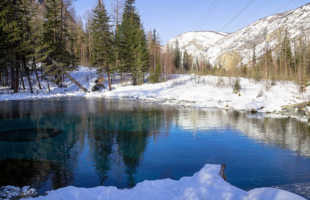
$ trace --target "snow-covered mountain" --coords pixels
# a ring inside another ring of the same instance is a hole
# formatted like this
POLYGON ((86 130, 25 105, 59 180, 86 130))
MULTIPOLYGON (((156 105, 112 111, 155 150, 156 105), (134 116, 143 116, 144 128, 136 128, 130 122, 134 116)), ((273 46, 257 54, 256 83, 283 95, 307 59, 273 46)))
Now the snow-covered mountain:
POLYGON ((169 41, 168 44, 169 47, 174 48, 178 45, 182 52, 183 51, 188 51, 186 52, 196 57, 198 57, 205 56, 205 52, 210 48, 214 46, 215 43, 221 39, 222 39, 228 35, 228 34, 224 33, 220 33, 212 31, 198 31, 196 32, 189 32, 181 34, 174 38, 169 41))
POLYGON ((183 50, 187 50, 192 56, 197 57, 199 56, 208 59, 213 64, 219 64, 225 67, 237 65, 237 66, 241 63, 247 63, 253 55, 253 46, 256 46, 256 55, 259 56, 263 54, 264 49, 267 45, 272 49, 276 48, 279 43, 280 35, 283 37, 285 29, 287 30, 291 39, 296 39, 303 35, 309 35, 310 31, 310 4, 307 4, 294 10, 288 11, 263 18, 242 29, 230 34, 219 34, 210 32, 206 32, 206 39, 198 33, 194 35, 192 32, 183 34, 169 41, 169 44, 174 41, 178 40, 180 44, 180 48, 183 50), (191 45, 192 41, 197 41, 198 45, 191 45), (214 40, 210 39, 214 35, 214 40))

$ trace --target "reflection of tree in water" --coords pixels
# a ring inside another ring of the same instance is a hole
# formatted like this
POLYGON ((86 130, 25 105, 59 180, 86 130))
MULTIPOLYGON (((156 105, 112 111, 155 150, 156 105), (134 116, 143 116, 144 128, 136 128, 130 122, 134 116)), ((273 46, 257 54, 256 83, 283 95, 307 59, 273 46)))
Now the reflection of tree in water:
POLYGON ((97 113, 95 116, 89 115, 89 137, 90 145, 93 151, 94 160, 102 185, 107 178, 107 174, 111 167, 112 162, 118 162, 112 159, 112 154, 116 154, 124 163, 128 177, 127 186, 134 186, 136 182, 134 176, 139 165, 147 145, 147 137, 156 135, 163 124, 163 113, 158 111, 135 108, 128 110, 120 110, 114 111, 107 109, 99 117, 97 113))
MULTIPOLYGON (((0 186, 7 185, 19 186, 20 187, 31 184, 32 187, 39 187, 40 184, 45 181, 51 176, 53 177, 53 182, 61 182, 62 176, 58 176, 59 167, 56 163, 49 161, 44 161, 22 160, 18 160, 10 159, 8 160, 4 160, 0 161, 0 166, 1 170, 0 177, 0 186), (13 175, 16 178, 12 178, 13 175)), ((59 188, 64 185, 58 185, 59 188)))
POLYGON ((29 181, 27 185, 48 180, 51 182, 53 189, 69 185, 74 184, 73 173, 78 161, 78 159, 84 144, 84 139, 88 137, 89 144, 98 174, 102 184, 106 180, 111 167, 117 165, 115 158, 120 161, 119 165, 126 168, 125 170, 128 177, 126 185, 132 186, 136 183, 135 178, 136 171, 140 164, 147 145, 147 139, 150 135, 155 138, 160 129, 169 130, 170 122, 164 123, 166 120, 170 120, 174 114, 161 110, 146 108, 135 103, 120 102, 119 103, 108 103, 97 100, 93 101, 69 101, 47 100, 45 101, 28 101, 8 102, 6 106, 0 105, 1 107, 7 107, 0 115, 0 127, 2 123, 9 130, 16 130, 19 128, 27 128, 36 130, 38 135, 31 141, 21 143, 15 142, 0 142, 0 162, 11 163, 10 165, 20 166, 20 174, 27 173, 32 177, 41 177, 37 179, 27 178, 29 181), (45 137, 42 140, 42 131, 51 128, 62 131, 61 133, 52 137, 45 137), (26 171, 30 168, 35 168, 32 174, 26 171), (15 160, 10 162, 7 160, 15 160))
MULTIPOLYGON (((78 154, 73 148, 79 139, 79 134, 83 133, 81 123, 81 116, 65 112, 67 105, 55 101, 47 102, 27 101, 9 102, 6 107, 9 108, 0 114, 0 127, 2 123, 8 131, 19 131, 25 128, 33 129, 36 133, 26 142, 21 143, 17 141, 6 142, 2 142, 0 146, 0 164, 5 167, 3 163, 9 163, 11 167, 20 166, 14 172, 14 174, 27 174, 31 177, 37 177, 41 181, 46 179, 51 175, 53 189, 69 185, 73 179, 72 171, 78 154), (55 136, 42 138, 43 131, 48 129, 52 129, 57 130, 62 133, 55 136)), ((26 178, 30 180, 26 185, 33 184, 37 185, 38 182, 36 178, 26 178)), ((5 175, 5 171, 0 171, 0 177, 5 175)), ((3 178, 4 182, 10 180, 3 178)))
POLYGON ((113 142, 113 136, 114 138, 113 132, 106 130, 98 128, 96 128, 96 123, 100 123, 102 127, 103 126, 109 126, 109 125, 106 120, 100 120, 100 122, 98 122, 96 117, 90 116, 89 119, 89 127, 88 127, 90 147, 92 147, 95 164, 96 169, 99 173, 97 174, 100 176, 100 180, 101 184, 103 184, 107 177, 107 172, 109 171, 110 167, 110 157, 109 157, 112 152, 113 142))
POLYGON ((261 114, 253 114, 230 111, 215 110, 201 111, 185 111, 181 110, 179 114, 177 122, 179 126, 183 127, 186 129, 197 130, 195 129, 204 130, 208 130, 214 128, 218 128, 229 127, 241 131, 245 135, 255 140, 269 144, 276 145, 282 148, 289 149, 305 156, 310 156, 310 128, 307 124, 291 118, 283 118, 279 119, 269 118, 261 114))
POLYGON ((126 166, 126 172, 128 176, 128 185, 131 187, 135 185, 136 183, 134 176, 139 165, 147 145, 147 138, 152 135, 157 133, 161 126, 162 118, 160 112, 156 111, 150 111, 145 113, 145 112, 137 110, 137 111, 131 114, 125 118, 128 125, 127 131, 123 131, 118 133, 117 138, 117 142, 119 146, 119 152, 123 159, 124 163, 126 166))

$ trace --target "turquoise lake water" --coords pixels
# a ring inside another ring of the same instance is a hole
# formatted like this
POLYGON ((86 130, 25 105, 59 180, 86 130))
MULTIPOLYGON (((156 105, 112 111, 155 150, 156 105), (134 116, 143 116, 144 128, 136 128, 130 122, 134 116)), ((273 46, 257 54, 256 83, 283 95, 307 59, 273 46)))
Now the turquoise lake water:
POLYGON ((116 186, 120 188, 129 188, 142 181, 167 178, 178 179, 184 176, 191 176, 202 168, 206 164, 225 164, 227 181, 236 186, 246 190, 258 187, 265 187, 310 182, 310 130, 308 126, 293 119, 277 119, 265 118, 261 115, 253 115, 231 111, 209 110, 202 110, 186 108, 179 108, 140 103, 133 101, 124 101, 97 99, 73 98, 62 98, 58 99, 0 102, 0 186, 7 185, 23 186, 30 185, 38 189, 41 194, 46 191, 71 185, 80 187, 109 186, 116 186))

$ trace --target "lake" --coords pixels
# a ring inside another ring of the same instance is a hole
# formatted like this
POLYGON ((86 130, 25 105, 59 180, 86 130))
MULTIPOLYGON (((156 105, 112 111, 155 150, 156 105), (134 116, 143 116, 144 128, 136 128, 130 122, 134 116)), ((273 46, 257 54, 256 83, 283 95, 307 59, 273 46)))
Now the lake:
POLYGON ((116 186, 120 188, 129 188, 144 180, 150 180, 167 178, 178 179, 184 176, 191 176, 202 168, 206 164, 226 164, 225 172, 228 182, 245 190, 249 190, 258 187, 265 187, 310 182, 310 128, 305 124, 289 118, 275 119, 267 118, 262 115, 210 109, 202 110, 191 108, 178 108, 170 106, 161 106, 153 104, 145 104, 134 101, 75 98, 60 98, 58 99, 0 102, 0 186, 9 185, 21 186, 30 185, 37 188, 41 195, 46 191, 71 185, 80 187, 109 186, 116 186))

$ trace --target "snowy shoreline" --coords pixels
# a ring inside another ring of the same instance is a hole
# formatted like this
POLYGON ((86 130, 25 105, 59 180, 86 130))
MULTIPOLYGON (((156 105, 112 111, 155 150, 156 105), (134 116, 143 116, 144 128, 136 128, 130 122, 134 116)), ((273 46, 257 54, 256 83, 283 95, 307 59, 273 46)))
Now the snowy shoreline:
POLYGON ((262 188, 254 189, 248 192, 242 190, 233 186, 227 182, 220 176, 221 166, 219 165, 211 165, 207 164, 197 173, 190 177, 184 177, 179 180, 175 180, 167 179, 151 181, 146 181, 139 183, 132 189, 118 189, 115 187, 109 187, 101 186, 93 188, 77 188, 71 186, 48 192, 48 195, 35 198, 31 200, 101 200, 119 200, 123 199, 130 200, 134 200, 138 199, 145 200, 194 200, 206 199, 211 200, 289 200, 305 200, 303 197, 281 190, 273 188, 262 188))
MULTIPOLYGON (((209 108, 215 108, 229 110, 256 112, 263 113, 278 117, 294 117, 304 121, 309 119, 305 116, 297 116, 293 113, 284 112, 283 107, 300 103, 307 102, 310 100, 310 87, 307 87, 304 93, 299 93, 299 86, 292 82, 288 81, 277 81, 273 83, 264 81, 256 81, 251 79, 241 78, 239 80, 241 88, 239 93, 234 93, 233 86, 237 78, 211 76, 187 75, 170 75, 168 80, 165 82, 135 86, 120 83, 118 79, 115 79, 112 91, 103 90, 105 91, 87 93, 80 91, 80 89, 68 80, 65 81, 66 88, 58 88, 54 85, 51 86, 51 92, 47 93, 46 83, 42 84, 45 89, 41 90, 35 89, 35 93, 31 94, 28 90, 22 91, 16 94, 0 94, 0 101, 40 99, 63 97, 75 97, 96 98, 117 99, 138 100, 143 102, 158 103, 164 105, 169 105, 191 107, 204 109, 209 108)), ((86 88, 90 91, 95 84, 97 77, 96 71, 86 67, 80 67, 78 71, 71 72, 71 75, 86 88)), ((307 112, 309 108, 305 108, 307 112)))

